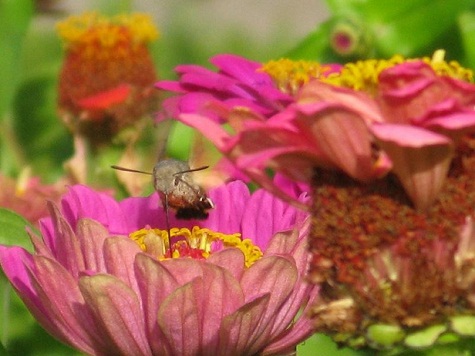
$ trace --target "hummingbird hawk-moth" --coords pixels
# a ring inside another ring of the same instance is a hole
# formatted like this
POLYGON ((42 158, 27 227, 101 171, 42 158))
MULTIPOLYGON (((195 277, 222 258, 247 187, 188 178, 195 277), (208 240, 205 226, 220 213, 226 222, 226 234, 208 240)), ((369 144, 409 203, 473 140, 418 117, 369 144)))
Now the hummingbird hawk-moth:
POLYGON ((152 175, 154 188, 159 195, 168 218, 168 212, 169 208, 174 209, 177 219, 206 219, 208 216, 208 210, 214 208, 213 202, 206 194, 205 190, 195 182, 191 173, 208 168, 207 166, 191 169, 188 163, 180 160, 172 159, 165 159, 156 163, 152 173, 125 168, 117 166, 110 166, 114 169, 131 172, 142 173, 152 175))

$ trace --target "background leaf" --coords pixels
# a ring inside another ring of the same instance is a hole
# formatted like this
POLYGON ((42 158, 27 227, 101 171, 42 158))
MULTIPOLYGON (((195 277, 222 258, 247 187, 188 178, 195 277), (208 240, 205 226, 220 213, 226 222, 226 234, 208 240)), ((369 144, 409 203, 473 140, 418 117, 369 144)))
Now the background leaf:
POLYGON ((0 113, 0 119, 3 117, 10 104, 19 81, 19 69, 23 40, 33 13, 33 4, 31 0, 0 0, 0 7, 0 41, 0 113))
POLYGON ((37 232, 37 229, 30 224, 26 219, 10 210, 2 208, 0 208, 0 244, 10 246, 17 245, 15 246, 20 246, 30 251, 32 250, 32 247, 29 236, 26 229, 28 226, 32 231, 37 232))

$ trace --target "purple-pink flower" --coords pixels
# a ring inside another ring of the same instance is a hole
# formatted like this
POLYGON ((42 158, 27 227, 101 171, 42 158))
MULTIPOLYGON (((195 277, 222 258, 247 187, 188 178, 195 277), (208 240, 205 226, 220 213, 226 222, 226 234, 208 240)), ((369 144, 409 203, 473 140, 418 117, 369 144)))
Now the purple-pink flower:
POLYGON ((309 261, 307 249, 308 216, 261 190, 251 193, 242 182, 236 181, 210 191, 209 195, 216 205, 206 221, 191 221, 183 222, 170 216, 173 258, 167 257, 167 236, 164 213, 155 194, 147 198, 129 198, 119 202, 104 194, 98 193, 85 186, 73 186, 63 198, 60 208, 50 203, 51 217, 41 220, 41 237, 30 232, 34 254, 15 246, 0 246, 0 262, 2 269, 32 313, 46 330, 63 342, 89 354, 161 355, 232 354, 238 355, 277 354, 291 350, 312 333, 312 327, 304 309, 317 296, 319 287, 307 284, 304 277, 309 261))
POLYGON ((473 208, 475 203, 475 89, 470 72, 453 63, 442 62, 436 55, 433 59, 409 60, 398 58, 387 61, 370 60, 346 65, 338 75, 312 80, 302 86, 289 105, 270 117, 246 107, 225 108, 220 113, 234 132, 203 112, 181 113, 176 119, 199 130, 244 173, 272 192, 292 198, 292 191, 282 189, 268 175, 269 168, 295 181, 305 182, 311 186, 311 223, 309 245, 312 256, 309 279, 322 287, 311 310, 316 331, 329 334, 335 341, 355 347, 393 348, 397 351, 407 348, 427 348, 437 343, 458 342, 474 336, 474 240, 473 208))
POLYGON ((262 64, 242 57, 230 54, 222 54, 211 58, 210 62, 218 68, 217 72, 195 65, 178 65, 175 70, 179 76, 179 81, 161 81, 156 84, 157 88, 177 93, 178 95, 163 101, 164 112, 159 115, 158 120, 174 117, 181 113, 188 113, 193 112, 206 113, 218 121, 222 121, 219 114, 212 107, 218 103, 229 108, 236 106, 248 107, 264 115, 271 115, 282 109, 292 100, 291 96, 278 90, 270 76, 261 70, 262 64))
POLYGON ((266 174, 267 167, 280 172, 297 181, 309 182, 314 174, 313 167, 343 171, 351 177, 361 182, 373 181, 391 172, 395 173, 416 207, 426 209, 434 200, 444 183, 456 143, 461 136, 475 128, 475 115, 472 107, 475 102, 475 85, 461 80, 437 74, 431 66, 421 61, 408 61, 383 70, 375 87, 367 92, 329 84, 322 80, 312 80, 303 86, 293 100, 282 110, 268 117, 247 107, 222 108, 220 113, 235 130, 234 134, 225 129, 212 116, 199 112, 181 112, 177 119, 201 132, 243 172, 269 190, 282 197, 286 196, 266 174), (422 172, 419 164, 423 159, 426 163, 422 172))

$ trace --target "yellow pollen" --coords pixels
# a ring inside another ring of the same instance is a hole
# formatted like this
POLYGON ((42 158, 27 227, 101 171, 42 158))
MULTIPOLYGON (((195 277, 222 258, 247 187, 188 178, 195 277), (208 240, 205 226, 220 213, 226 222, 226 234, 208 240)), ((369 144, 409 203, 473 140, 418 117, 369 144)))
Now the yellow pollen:
MULTIPOLYGON (((214 252, 227 248, 238 248, 244 255, 246 267, 249 267, 255 262, 261 258, 263 254, 259 247, 253 244, 250 239, 242 239, 241 233, 229 234, 224 234, 207 229, 194 226, 191 230, 187 228, 171 228, 170 231, 172 242, 172 258, 195 258, 206 259, 214 252)), ((143 251, 153 255, 159 259, 171 258, 167 253, 168 249, 168 231, 159 229, 145 228, 129 234, 129 237, 137 243, 143 251)))
POLYGON ((124 42, 131 42, 135 44, 146 44, 158 38, 159 34, 149 15, 143 14, 118 15, 111 18, 104 17, 95 12, 89 12, 76 16, 72 16, 57 24, 57 29, 60 36, 63 40, 68 48, 75 47, 87 48, 91 46, 108 47, 117 47, 124 42))
POLYGON ((439 49, 434 52, 432 58, 424 57, 423 61, 431 65, 431 66, 438 75, 445 76, 449 76, 453 78, 468 82, 473 82, 473 71, 469 69, 462 67, 457 61, 453 61, 447 62, 444 60, 445 54, 444 50, 439 49))
POLYGON ((432 58, 428 57, 407 59, 400 55, 396 55, 389 59, 385 60, 369 59, 345 64, 339 73, 332 73, 320 80, 338 86, 350 88, 356 90, 366 91, 370 94, 376 93, 379 81, 378 79, 381 72, 386 69, 405 62, 421 60, 430 65, 437 75, 442 76, 447 76, 468 82, 473 82, 473 73, 470 69, 464 68, 456 61, 452 61, 448 62, 444 60, 445 53, 443 50, 437 50, 434 54, 432 58))
POLYGON ((30 166, 25 166, 22 170, 16 181, 15 194, 18 197, 23 197, 25 194, 31 177, 32 171, 30 166))
POLYGON ((325 78, 321 78, 322 81, 338 86, 350 88, 356 90, 366 91, 370 93, 374 93, 377 87, 379 74, 384 70, 404 62, 404 57, 397 55, 387 60, 378 60, 376 59, 362 60, 355 62, 346 63, 340 71, 339 73, 334 73, 330 74, 325 78))
POLYGON ((278 88, 283 92, 293 95, 306 83, 311 79, 315 78, 319 78, 327 72, 330 68, 330 66, 321 66, 318 62, 301 60, 296 61, 289 59, 283 58, 278 60, 266 62, 260 70, 270 75, 278 88))

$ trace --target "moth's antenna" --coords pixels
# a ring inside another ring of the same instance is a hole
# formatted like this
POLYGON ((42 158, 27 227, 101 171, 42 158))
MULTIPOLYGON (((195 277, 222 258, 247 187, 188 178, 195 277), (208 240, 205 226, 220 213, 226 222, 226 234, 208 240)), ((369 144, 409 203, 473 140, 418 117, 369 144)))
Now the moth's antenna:
POLYGON ((177 172, 173 174, 174 176, 186 173, 198 171, 204 170, 209 168, 209 166, 203 166, 201 167, 190 169, 183 171, 177 172))
POLYGON ((111 168, 118 170, 130 172, 139 173, 143 174, 152 175, 152 173, 150 172, 148 172, 137 170, 127 168, 118 166, 116 165, 111 165, 111 168))
MULTIPOLYGON (((168 236, 168 241, 169 245, 168 249, 170 253, 170 259, 172 256, 171 233, 171 230, 169 220, 169 213, 168 198, 168 194, 164 194, 165 196, 165 209, 166 221, 168 236)), ((145 174, 149 175, 153 175, 153 173, 144 171, 131 169, 115 165, 111 165, 111 168, 118 170, 129 172, 145 174)), ((203 169, 205 168, 201 168, 199 169, 203 169)))

